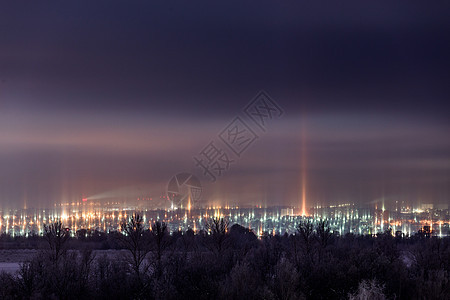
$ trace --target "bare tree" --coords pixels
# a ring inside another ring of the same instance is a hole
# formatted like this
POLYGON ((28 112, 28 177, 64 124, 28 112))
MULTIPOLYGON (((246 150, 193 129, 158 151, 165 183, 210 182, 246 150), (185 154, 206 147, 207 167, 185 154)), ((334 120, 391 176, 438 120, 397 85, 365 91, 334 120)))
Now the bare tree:
POLYGON ((305 254, 310 260, 312 262, 313 258, 312 257, 312 253, 311 253, 314 234, 314 227, 312 221, 310 220, 304 221, 303 219, 297 226, 297 232, 299 235, 303 243, 305 254))
POLYGON ((152 232, 155 240, 155 244, 157 259, 157 271, 158 277, 160 277, 162 273, 162 266, 161 261, 163 252, 166 248, 168 244, 168 239, 167 241, 168 234, 167 225, 163 222, 156 221, 152 226, 152 232))
POLYGON ((119 240, 121 244, 131 255, 131 261, 130 263, 136 275, 139 280, 141 279, 141 272, 144 273, 148 270, 148 265, 143 267, 143 263, 151 249, 149 245, 149 242, 145 234, 145 229, 142 217, 138 214, 134 214, 129 221, 123 220, 121 224, 121 230, 123 234, 119 236, 119 240))
POLYGON ((217 252, 220 253, 222 252, 224 242, 228 236, 227 234, 228 232, 228 228, 229 222, 225 220, 222 218, 213 218, 209 220, 210 221, 206 224, 206 228, 211 232, 212 236, 217 252))
POLYGON ((313 223, 309 220, 305 221, 301 221, 297 226, 297 232, 305 243, 306 243, 310 242, 314 232, 314 228, 313 223))
POLYGON ((318 235, 319 242, 322 248, 325 248, 328 244, 330 237, 332 236, 330 227, 327 221, 324 220, 320 220, 322 221, 319 221, 316 227, 317 237, 318 235))
POLYGON ((195 242, 195 234, 193 230, 189 228, 186 232, 183 233, 179 240, 181 240, 182 248, 183 248, 184 258, 187 259, 187 256, 189 251, 194 251, 194 253, 197 249, 197 245, 195 242))
POLYGON ((29 299, 32 298, 33 293, 37 290, 42 289, 43 285, 43 280, 44 274, 43 270, 44 268, 44 264, 43 257, 36 255, 32 260, 26 261, 20 265, 20 269, 18 271, 18 281, 20 288, 22 296, 29 299))
POLYGON ((353 294, 349 294, 349 299, 352 300, 382 300, 386 299, 386 297, 383 292, 384 286, 379 284, 378 283, 375 279, 367 281, 368 280, 363 280, 359 285, 357 291, 353 294))
POLYGON ((69 228, 65 228, 60 220, 50 224, 44 224, 44 236, 47 241, 50 248, 50 255, 53 262, 57 263, 65 249, 66 242, 67 242, 70 236, 70 232, 69 228))

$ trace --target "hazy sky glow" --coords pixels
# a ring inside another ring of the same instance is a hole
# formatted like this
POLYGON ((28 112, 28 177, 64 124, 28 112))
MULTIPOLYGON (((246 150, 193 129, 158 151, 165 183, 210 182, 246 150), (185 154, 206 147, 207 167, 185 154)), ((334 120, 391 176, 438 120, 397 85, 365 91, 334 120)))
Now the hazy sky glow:
POLYGON ((165 193, 166 184, 174 174, 184 171, 196 173, 205 185, 204 203, 299 205, 301 193, 302 146, 306 154, 308 203, 333 203, 343 201, 367 203, 380 198, 439 203, 448 203, 450 198, 450 144, 449 97, 450 9, 448 4, 381 4, 320 7, 302 4, 278 4, 269 0, 256 7, 238 2, 220 4, 204 3, 193 6, 183 3, 127 3, 116 1, 79 1, 72 3, 2 3, 0 10, 0 202, 2 207, 47 206, 55 202, 76 200, 97 195, 116 195, 123 198, 147 195, 156 198, 165 193), (193 157, 218 135, 261 89, 266 90, 286 112, 279 120, 273 120, 268 129, 216 183, 209 183, 194 164, 193 157), (302 126, 305 134, 305 143, 301 143, 302 126))

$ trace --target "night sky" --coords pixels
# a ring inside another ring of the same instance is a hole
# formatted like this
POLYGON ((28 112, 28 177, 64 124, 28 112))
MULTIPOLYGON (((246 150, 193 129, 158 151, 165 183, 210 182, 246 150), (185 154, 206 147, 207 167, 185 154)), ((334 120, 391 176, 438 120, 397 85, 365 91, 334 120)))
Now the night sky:
POLYGON ((355 2, 320 4, 292 1, 221 2, 79 1, 68 2, 44 1, 0 1, 0 207, 40 207, 87 198, 95 199, 152 197, 157 207, 171 177, 180 172, 192 172, 203 182, 203 204, 225 204, 300 205, 304 187, 308 205, 348 202, 367 204, 385 199, 388 204, 399 200, 411 203, 450 203, 450 55, 450 4, 445 1, 397 3, 383 2, 359 4, 355 2), (219 134, 239 115, 259 136, 213 184, 193 159, 212 141, 225 152, 226 146, 220 143, 219 134), (268 121, 265 133, 246 116, 243 110, 262 89, 285 113, 268 121))

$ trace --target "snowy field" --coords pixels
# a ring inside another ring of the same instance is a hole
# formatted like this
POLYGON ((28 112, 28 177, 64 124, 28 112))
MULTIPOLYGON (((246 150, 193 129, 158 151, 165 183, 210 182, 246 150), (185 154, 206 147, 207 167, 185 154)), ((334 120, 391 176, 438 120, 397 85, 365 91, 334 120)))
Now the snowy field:
POLYGON ((20 264, 18 263, 10 263, 0 262, 0 273, 3 272, 10 273, 14 273, 19 270, 20 264))
POLYGON ((14 273, 18 270, 20 266, 19 264, 22 262, 32 258, 37 252, 37 250, 19 249, 21 250, 0 250, 0 272, 4 271, 10 273, 14 273))
MULTIPOLYGON (((32 259, 34 255, 38 254, 38 250, 22 249, 17 250, 0 250, 0 273, 4 271, 10 273, 15 273, 20 267, 20 263, 32 259)), ((94 250, 93 253, 97 258, 105 255, 110 258, 117 258, 119 259, 124 257, 126 252, 125 250, 94 250)))

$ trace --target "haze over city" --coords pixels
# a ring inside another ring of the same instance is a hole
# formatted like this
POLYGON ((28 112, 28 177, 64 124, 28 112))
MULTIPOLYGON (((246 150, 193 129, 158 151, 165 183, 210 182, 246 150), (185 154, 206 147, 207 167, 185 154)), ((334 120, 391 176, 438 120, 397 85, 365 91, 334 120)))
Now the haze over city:
POLYGON ((326 8, 312 4, 277 5, 267 1, 258 9, 247 3, 204 3, 200 5, 143 2, 126 6, 117 1, 108 1, 108 7, 97 3, 31 3, 27 6, 17 3, 3 3, 0 12, 0 202, 1 208, 50 207, 57 203, 103 198, 119 200, 151 197, 158 208, 172 176, 181 172, 192 172, 202 181, 203 193, 200 205, 300 205, 304 197, 308 206, 347 203, 368 204, 384 199, 386 203, 395 202, 448 204, 450 196, 449 81, 450 26, 448 6, 384 4, 358 5, 358 14, 334 2, 326 8), (284 110, 282 115, 269 121, 265 132, 249 120, 259 138, 213 183, 208 179, 193 159, 234 120, 262 89, 284 110))
POLYGON ((450 2, 446 1, 237 1, 122 1, 118 0, 74 1, 0 1, 0 299, 158 299, 275 299, 397 299, 401 300, 450 299, 450 17, 450 2))

